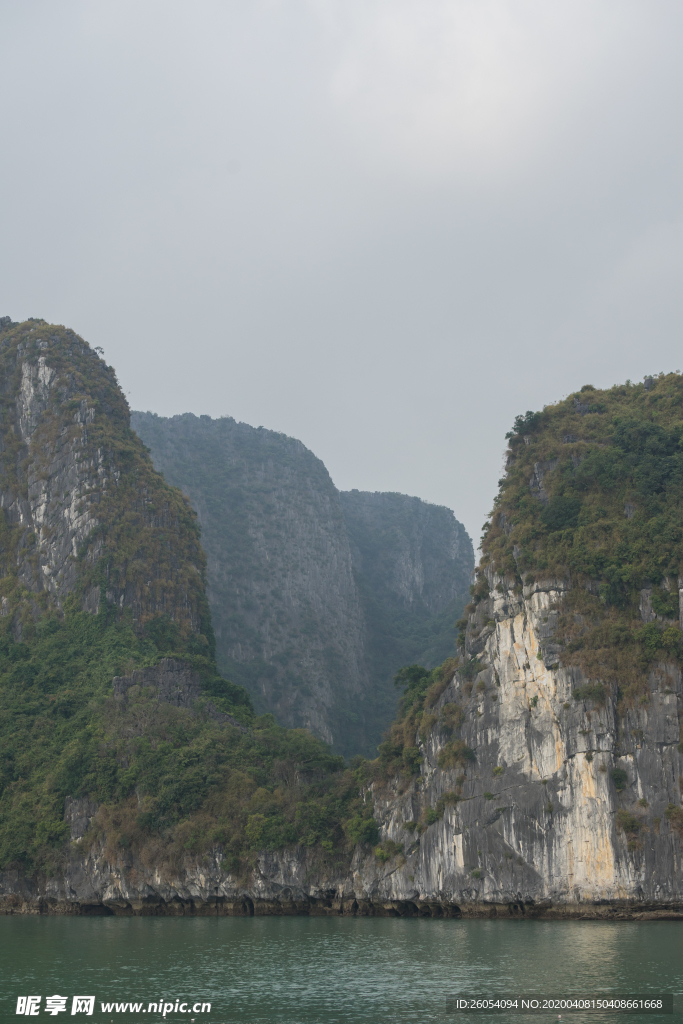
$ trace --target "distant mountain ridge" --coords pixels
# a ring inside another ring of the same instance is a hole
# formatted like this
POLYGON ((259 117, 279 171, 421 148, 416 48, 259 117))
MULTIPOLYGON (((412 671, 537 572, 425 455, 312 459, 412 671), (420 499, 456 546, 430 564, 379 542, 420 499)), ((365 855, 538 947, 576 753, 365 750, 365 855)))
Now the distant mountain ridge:
POLYGON ((186 414, 167 418, 133 411, 130 424, 150 450, 156 468, 189 496, 200 521, 207 560, 208 590, 220 672, 248 689, 258 710, 272 711, 283 725, 308 727, 343 753, 372 755, 396 708, 393 674, 405 663, 418 660, 433 666, 455 651, 454 623, 468 598, 469 577, 474 563, 471 539, 450 510, 405 495, 336 490, 324 464, 299 441, 280 433, 222 418, 186 414))

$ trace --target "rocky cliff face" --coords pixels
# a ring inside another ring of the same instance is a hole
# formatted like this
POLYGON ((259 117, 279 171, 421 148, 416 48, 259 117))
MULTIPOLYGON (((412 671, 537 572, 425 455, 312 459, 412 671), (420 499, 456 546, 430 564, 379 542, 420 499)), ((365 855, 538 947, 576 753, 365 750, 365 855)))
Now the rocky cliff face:
MULTIPOLYGON (((389 689, 394 674, 401 666, 416 662, 430 669, 455 653, 454 623, 460 616, 468 589, 474 561, 472 541, 449 509, 401 494, 352 490, 340 495, 351 547, 353 567, 367 628, 366 658, 371 666, 371 677, 389 689)), ((392 714, 396 705, 392 699, 392 714)))
MULTIPOLYGON (((591 401, 571 400, 516 420, 506 478, 502 482, 459 642, 460 656, 433 672, 408 672, 401 710, 377 761, 345 772, 308 733, 281 734, 250 717, 241 724, 203 694, 198 675, 173 659, 117 677, 106 708, 119 733, 71 733, 71 761, 55 760, 40 798, 53 801, 60 770, 63 821, 41 820, 42 843, 71 831, 50 871, 25 872, 8 856, 0 880, 0 912, 156 914, 322 913, 683 918, 683 744, 681 735, 683 534, 680 530, 683 378, 672 374, 645 388, 583 389, 591 401), (73 753, 89 741, 92 768, 76 789, 73 753), (171 762, 147 764, 171 736, 179 737, 171 762), (324 799, 334 785, 347 813, 344 821, 324 799), (97 784, 112 797, 120 793, 117 806, 92 797, 97 784), (195 745, 189 750, 182 738, 195 727, 195 745), (190 807, 182 821, 175 809, 184 802, 190 807), (325 838, 315 828, 328 815, 325 838), (246 841, 231 850, 240 829, 246 841)), ((16 379, 5 405, 3 495, 17 523, 36 522, 37 510, 56 498, 30 505, 30 479, 20 486, 28 452, 38 479, 58 450, 50 424, 41 387, 62 387, 41 368, 38 343, 27 358, 18 343, 35 332, 29 326, 0 349, 16 379)), ((56 673, 22 667, 31 649, 0 635, 3 699, 15 692, 15 719, 0 705, 2 772, 8 775, 0 824, 21 803, 29 812, 13 819, 29 835, 36 787, 24 796, 26 742, 10 756, 11 731, 33 715, 42 757, 48 739, 75 715, 73 696, 56 673)), ((374 501, 355 497, 347 566, 380 581, 399 605, 420 600, 420 563, 409 530, 391 534, 395 554, 383 561, 374 501)), ((5 622, 28 630, 39 601, 64 601, 60 588, 40 590, 36 570, 45 562, 60 579, 59 549, 32 559, 26 534, 10 523, 3 537, 7 567, 5 622)), ((253 465, 238 464, 248 542, 266 513, 250 510, 253 465)), ((91 426, 58 420, 57 435, 88 451, 91 426)), ((71 592, 88 605, 87 561, 71 592)), ((285 483, 267 487, 286 522, 285 483)), ((75 529, 70 514, 53 512, 63 531, 75 529)), ((80 416, 82 395, 75 393, 68 411, 80 416)))
POLYGON ((156 467, 191 498, 200 520, 208 564, 209 597, 221 672, 248 689, 259 711, 272 711, 283 725, 307 727, 345 754, 373 755, 382 733, 392 719, 397 700, 391 677, 402 664, 422 659, 433 665, 451 653, 455 638, 452 626, 463 606, 473 563, 472 542, 450 511, 399 494, 338 493, 323 463, 294 438, 224 418, 186 415, 167 418, 135 412, 131 424, 151 451, 156 467))
POLYGON ((435 614, 467 592, 473 565, 472 543, 464 528, 448 509, 425 502, 418 498, 390 492, 364 492, 353 490, 339 494, 352 546, 354 568, 358 576, 363 578, 378 601, 402 609, 412 609, 419 613, 435 614))
POLYGON ((567 580, 537 582, 518 592, 489 570, 490 598, 481 602, 470 618, 467 640, 468 663, 480 671, 457 672, 434 707, 439 717, 421 746, 422 764, 419 781, 402 795, 376 796, 386 836, 404 843, 403 822, 425 820, 425 808, 441 806, 442 818, 426 830, 404 866, 391 874, 384 895, 409 900, 414 877, 413 895, 458 904, 518 905, 531 911, 553 907, 556 913, 613 913, 624 909, 683 908, 681 763, 678 709, 682 694, 680 670, 670 664, 657 664, 650 673, 651 699, 618 716, 614 700, 576 699, 590 682, 577 667, 560 668, 550 641, 568 589, 567 580), (456 740, 443 728, 444 708, 461 708, 462 722, 456 740))
POLYGON ((48 608, 62 610, 67 596, 74 595, 85 610, 97 613, 101 599, 121 610, 127 607, 140 627, 156 615, 166 614, 184 630, 200 632, 203 558, 192 513, 180 495, 165 487, 129 426, 129 412, 113 372, 86 343, 70 330, 33 320, 13 326, 6 318, 0 336, 1 408, 0 443, 0 508, 4 509, 1 577, 2 615, 13 615, 15 635, 48 608), (181 534, 190 547, 184 560, 178 545, 181 534))
POLYGON ((75 850, 63 876, 34 885, 8 872, 0 880, 4 912, 163 914, 335 913, 395 915, 597 917, 618 919, 683 918, 683 816, 675 810, 681 804, 678 706, 682 692, 680 672, 662 663, 651 670, 652 700, 619 719, 613 706, 573 696, 586 681, 580 670, 559 668, 539 654, 567 594, 567 581, 552 580, 527 586, 522 593, 507 588, 504 578, 490 574, 491 598, 480 603, 470 617, 466 652, 480 671, 454 674, 433 706, 433 721, 420 743, 420 772, 411 780, 395 778, 366 790, 381 829, 378 851, 358 846, 348 867, 342 870, 317 852, 300 847, 283 853, 260 853, 252 879, 245 885, 222 869, 220 847, 206 860, 173 867, 140 865, 126 850, 113 863, 100 843, 79 857, 77 844, 96 808, 68 805, 75 850))
POLYGON ((363 656, 366 637, 352 569, 350 549, 338 494, 323 464, 298 441, 274 432, 223 419, 186 415, 165 419, 149 414, 133 413, 132 424, 152 453, 156 465, 169 481, 183 488, 194 503, 201 525, 208 566, 209 594, 220 670, 231 679, 247 687, 259 710, 274 712, 282 725, 306 727, 341 749, 366 749, 371 742, 364 702, 370 685, 363 656))
POLYGON ((0 864, 12 864, 22 871, 46 869, 60 848, 65 798, 90 793, 100 800, 120 798, 128 783, 118 789, 117 776, 136 752, 113 753, 124 737, 114 735, 106 713, 114 676, 137 667, 153 665, 165 652, 190 657, 225 714, 239 706, 247 716, 251 712, 247 693, 218 679, 213 659, 211 626, 204 589, 204 560, 196 517, 184 496, 164 482, 129 423, 129 411, 113 370, 73 331, 37 320, 14 324, 0 320, 0 864))

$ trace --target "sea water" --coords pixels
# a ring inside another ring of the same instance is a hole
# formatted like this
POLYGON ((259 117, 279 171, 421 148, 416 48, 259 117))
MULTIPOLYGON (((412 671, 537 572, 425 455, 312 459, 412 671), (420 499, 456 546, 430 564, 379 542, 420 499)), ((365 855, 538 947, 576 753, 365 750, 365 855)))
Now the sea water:
MULTIPOLYGON (((615 996, 683 993, 683 927, 677 922, 632 923, 285 917, 219 918, 75 918, 0 916, 0 1013, 3 1020, 112 1021, 118 1024, 164 1020, 240 1024, 374 1024, 381 1022, 481 1022, 510 1020, 535 1022, 559 1020, 557 1011, 529 1016, 447 1013, 446 998, 466 994, 486 998, 527 993, 551 996, 615 996), (16 1015, 19 998, 41 996, 37 1015, 16 1015), (59 995, 65 1001, 50 1004, 65 1008, 48 1015, 45 998, 59 995), (73 997, 95 998, 92 1015, 88 1003, 78 1003, 74 1014, 73 997)), ((563 1022, 642 1021, 682 1022, 680 997, 674 1016, 562 1014, 563 1022)))

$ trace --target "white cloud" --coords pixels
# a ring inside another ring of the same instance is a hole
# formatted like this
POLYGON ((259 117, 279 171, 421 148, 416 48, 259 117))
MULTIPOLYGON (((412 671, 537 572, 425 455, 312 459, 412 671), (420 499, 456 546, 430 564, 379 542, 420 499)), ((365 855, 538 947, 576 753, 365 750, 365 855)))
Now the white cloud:
POLYGON ((410 173, 432 179, 447 176, 479 180, 481 175, 497 178, 538 160, 543 148, 569 129, 577 116, 585 116, 587 99, 602 82, 606 66, 612 74, 627 67, 639 43, 637 8, 631 3, 540 3, 535 0, 438 0, 428 3, 398 0, 357 3, 352 0, 311 5, 326 26, 328 51, 332 59, 328 90, 363 160, 385 173, 410 173))

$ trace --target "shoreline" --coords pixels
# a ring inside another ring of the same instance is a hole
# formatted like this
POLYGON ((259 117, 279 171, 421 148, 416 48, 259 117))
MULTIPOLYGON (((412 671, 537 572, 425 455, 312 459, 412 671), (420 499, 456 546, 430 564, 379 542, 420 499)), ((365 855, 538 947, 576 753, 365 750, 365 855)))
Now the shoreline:
POLYGON ((254 900, 246 894, 239 899, 229 900, 219 897, 215 900, 154 900, 131 903, 126 902, 90 903, 46 898, 26 899, 16 895, 0 898, 0 916, 167 917, 254 917, 279 916, 423 918, 465 920, 485 919, 494 920, 546 920, 647 921, 662 920, 683 922, 683 903, 658 904, 654 903, 603 902, 545 903, 522 902, 514 903, 466 903, 462 904, 414 901, 354 899, 254 900))

